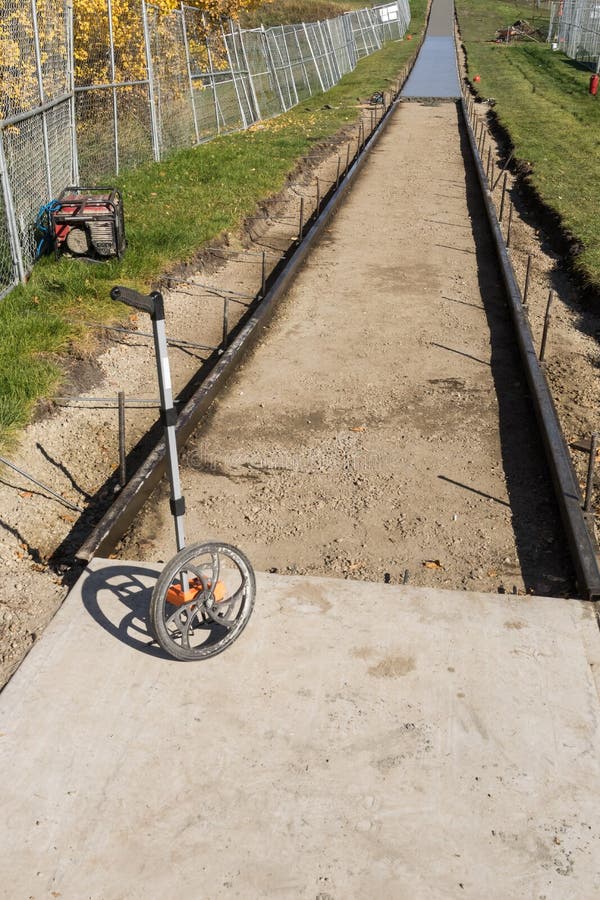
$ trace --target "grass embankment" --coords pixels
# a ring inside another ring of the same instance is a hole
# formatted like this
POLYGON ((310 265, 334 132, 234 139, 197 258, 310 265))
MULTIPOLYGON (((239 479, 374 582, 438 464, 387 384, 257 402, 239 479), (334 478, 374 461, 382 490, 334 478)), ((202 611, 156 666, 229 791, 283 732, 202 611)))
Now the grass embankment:
POLYGON ((261 26, 269 27, 298 22, 324 21, 329 18, 333 18, 349 10, 364 8, 369 5, 365 0, 267 0, 252 10, 243 12, 240 16, 241 27, 252 28, 261 26))
POLYGON ((564 227, 583 249, 571 262, 585 284, 600 292, 600 244, 597 233, 597 220, 600 203, 600 181, 597 176, 600 166, 600 143, 598 139, 600 120, 600 105, 588 92, 590 70, 543 43, 528 42, 505 44, 493 44, 494 31, 519 19, 526 19, 539 27, 545 38, 548 25, 547 17, 531 21, 532 3, 491 3, 487 0, 457 0, 456 5, 462 37, 467 50, 470 79, 477 73, 482 77, 477 87, 481 95, 496 99, 495 111, 500 123, 510 135, 517 159, 527 162, 532 167, 527 179, 544 203, 558 214, 564 227))
MULTIPOLYGON (((142 289, 175 264, 191 260, 203 244, 226 230, 234 230, 253 210, 257 201, 279 191, 298 158, 320 141, 325 141, 359 116, 355 99, 385 88, 416 49, 417 42, 393 42, 362 62, 331 91, 314 97, 288 113, 246 132, 227 136, 177 154, 158 164, 147 164, 114 180, 124 195, 128 249, 123 260, 93 265, 48 256, 37 264, 27 285, 17 287, 0 304, 0 447, 6 447, 29 419, 38 399, 52 396, 64 372, 61 363, 68 353, 89 349, 93 336, 85 321, 109 321, 123 316, 123 308, 109 301, 109 287, 120 282, 142 289)), ((423 28, 426 0, 413 0, 411 31, 418 33, 423 28)))

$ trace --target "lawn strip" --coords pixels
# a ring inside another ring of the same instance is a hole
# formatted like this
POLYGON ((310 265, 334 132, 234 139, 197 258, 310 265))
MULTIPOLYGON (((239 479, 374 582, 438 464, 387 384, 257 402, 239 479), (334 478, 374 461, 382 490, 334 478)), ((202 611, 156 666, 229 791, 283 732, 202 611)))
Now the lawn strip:
MULTIPOLYGON (((520 18, 531 20, 532 6, 527 3, 490 3, 485 0, 457 0, 458 19, 467 54, 469 78, 479 75, 481 80, 476 86, 481 97, 495 99, 494 113, 514 146, 516 159, 526 164, 527 174, 524 179, 544 204, 557 214, 564 229, 572 238, 578 251, 570 263, 583 283, 596 292, 600 291, 600 247, 597 238, 597 212, 600 201, 600 181, 597 176, 600 164, 600 144, 597 137, 600 120, 600 105, 587 93, 591 71, 543 42, 528 41, 506 44, 493 42, 495 31, 520 18)), ((545 37, 547 31, 547 17, 534 20, 545 37)))

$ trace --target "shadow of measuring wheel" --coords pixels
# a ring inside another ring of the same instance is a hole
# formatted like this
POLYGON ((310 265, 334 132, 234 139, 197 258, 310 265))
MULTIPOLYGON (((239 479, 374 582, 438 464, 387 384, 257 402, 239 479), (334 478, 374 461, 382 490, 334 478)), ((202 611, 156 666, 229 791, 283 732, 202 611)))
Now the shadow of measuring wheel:
POLYGON ((82 585, 82 601, 85 608, 92 618, 113 637, 135 650, 157 657, 164 658, 166 654, 156 643, 147 626, 149 607, 153 588, 161 572, 157 569, 122 563, 117 563, 89 573, 82 585))

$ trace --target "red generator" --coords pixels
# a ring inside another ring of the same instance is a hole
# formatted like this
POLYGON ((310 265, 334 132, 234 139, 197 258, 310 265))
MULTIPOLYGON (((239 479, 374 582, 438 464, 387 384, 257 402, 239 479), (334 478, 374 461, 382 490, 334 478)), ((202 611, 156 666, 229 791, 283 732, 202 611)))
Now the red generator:
POLYGON ((121 258, 126 247, 122 196, 117 189, 102 187, 88 188, 82 187, 67 187, 53 204, 51 214, 51 232, 54 249, 57 258, 63 254, 74 257, 96 260, 104 260, 111 257, 121 258))

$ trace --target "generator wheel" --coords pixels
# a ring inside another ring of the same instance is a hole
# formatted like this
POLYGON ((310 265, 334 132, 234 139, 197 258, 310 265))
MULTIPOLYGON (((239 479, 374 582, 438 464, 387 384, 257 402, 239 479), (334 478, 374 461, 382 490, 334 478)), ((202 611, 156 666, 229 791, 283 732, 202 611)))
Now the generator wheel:
POLYGON ((150 605, 150 629, 163 650, 172 657, 180 661, 205 659, 223 651, 240 635, 249 620, 254 604, 256 588, 254 572, 250 563, 243 553, 231 545, 211 542, 186 547, 166 564, 154 587, 150 605))

